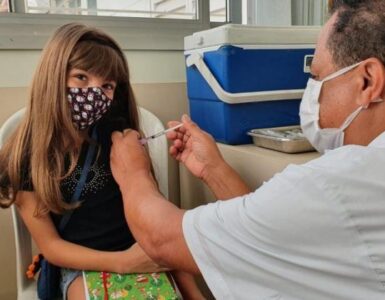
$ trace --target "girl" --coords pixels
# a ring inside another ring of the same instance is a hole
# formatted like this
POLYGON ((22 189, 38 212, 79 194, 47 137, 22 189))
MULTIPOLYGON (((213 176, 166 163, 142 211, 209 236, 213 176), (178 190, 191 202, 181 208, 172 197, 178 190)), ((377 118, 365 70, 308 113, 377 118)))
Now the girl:
MULTIPOLYGON (((112 131, 126 128, 139 129, 137 108, 130 84, 127 63, 123 52, 113 39, 99 30, 79 24, 67 24, 58 29, 44 49, 33 80, 26 116, 19 127, 0 152, 0 203, 3 208, 15 203, 22 218, 41 252, 50 263, 61 267, 61 283, 63 299, 85 299, 83 282, 80 270, 91 270, 123 273, 138 272, 156 272, 163 269, 150 259, 134 241, 125 220, 121 193, 111 174, 109 160, 112 131), (84 165, 91 147, 96 145, 95 155, 91 154, 90 167, 77 203, 70 203, 81 179, 84 165), (62 227, 64 217, 68 218, 66 225, 62 227)), ((182 274, 183 281, 179 285, 189 285, 188 292, 196 298, 201 297, 190 279, 182 274)))

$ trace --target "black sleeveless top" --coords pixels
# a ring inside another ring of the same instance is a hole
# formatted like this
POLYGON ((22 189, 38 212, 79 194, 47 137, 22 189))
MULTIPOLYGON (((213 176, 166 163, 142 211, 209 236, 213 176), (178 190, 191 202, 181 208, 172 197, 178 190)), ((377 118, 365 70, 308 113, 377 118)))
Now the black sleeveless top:
MULTIPOLYGON (((119 125, 112 125, 107 122, 103 122, 97 126, 97 142, 99 146, 96 150, 86 181, 80 196, 81 205, 74 210, 66 226, 61 234, 62 238, 68 241, 97 250, 112 251, 117 251, 129 248, 135 241, 129 229, 125 219, 122 197, 120 190, 112 175, 110 167, 110 161, 111 135, 114 130, 122 130, 119 125)), ((70 175, 62 181, 60 186, 63 197, 65 201, 70 202, 80 176, 89 145, 89 142, 84 142, 76 168, 70 175)), ((58 229, 62 215, 51 213, 51 216, 56 227, 58 229)), ((33 191, 30 181, 26 180, 23 190, 33 191)), ((70 166, 67 161, 67 168, 70 166)))

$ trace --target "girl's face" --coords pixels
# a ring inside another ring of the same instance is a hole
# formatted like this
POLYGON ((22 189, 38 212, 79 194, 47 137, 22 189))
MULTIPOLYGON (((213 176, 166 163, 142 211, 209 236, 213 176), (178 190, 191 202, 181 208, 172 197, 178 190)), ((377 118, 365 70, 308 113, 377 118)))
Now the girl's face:
POLYGON ((114 94, 116 87, 116 82, 114 81, 105 80, 105 79, 94 75, 86 71, 79 69, 74 68, 70 70, 67 80, 67 87, 76 88, 81 88, 98 87, 102 89, 105 94, 108 98, 113 99, 114 94))

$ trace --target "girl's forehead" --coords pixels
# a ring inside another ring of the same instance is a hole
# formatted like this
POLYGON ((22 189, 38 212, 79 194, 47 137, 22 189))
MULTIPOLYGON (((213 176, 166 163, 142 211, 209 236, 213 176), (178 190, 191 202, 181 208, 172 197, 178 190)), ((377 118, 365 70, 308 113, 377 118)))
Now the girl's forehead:
POLYGON ((110 47, 91 42, 83 41, 76 45, 71 54, 68 64, 69 69, 73 68, 82 70, 109 81, 124 82, 128 80, 128 69, 123 54, 110 47))

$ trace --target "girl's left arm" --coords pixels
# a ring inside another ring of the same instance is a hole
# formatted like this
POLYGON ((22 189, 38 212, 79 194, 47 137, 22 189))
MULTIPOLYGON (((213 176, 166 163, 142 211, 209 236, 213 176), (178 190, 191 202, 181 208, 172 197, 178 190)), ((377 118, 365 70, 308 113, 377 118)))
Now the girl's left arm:
POLYGON ((118 252, 104 251, 100 251, 81 246, 67 241, 60 237, 55 227, 49 214, 38 217, 34 214, 37 204, 37 200, 33 192, 19 192, 15 203, 18 209, 18 211, 36 244, 46 259, 57 266, 82 270, 86 270, 105 271, 121 273, 142 272, 156 272, 164 269, 147 256, 147 254, 136 244, 127 250, 118 252))

